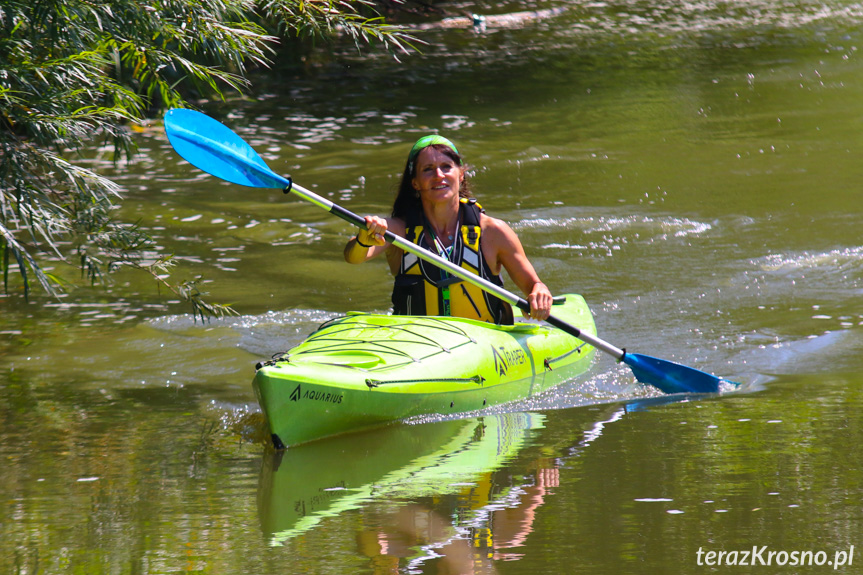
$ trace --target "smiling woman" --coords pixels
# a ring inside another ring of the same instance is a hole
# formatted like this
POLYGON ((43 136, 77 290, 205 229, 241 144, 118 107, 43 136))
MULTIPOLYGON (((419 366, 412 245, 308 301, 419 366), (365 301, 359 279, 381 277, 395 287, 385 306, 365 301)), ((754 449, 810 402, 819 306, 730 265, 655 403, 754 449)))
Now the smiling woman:
POLYGON ((389 231, 442 257, 499 286, 504 285, 500 275, 503 268, 524 294, 530 306, 530 317, 540 320, 548 319, 553 297, 528 259, 517 235, 507 223, 487 215, 471 194, 462 157, 451 141, 439 135, 430 135, 419 139, 410 150, 391 217, 366 216, 366 228, 349 240, 344 251, 345 261, 360 264, 385 252, 395 280, 392 299, 395 313, 402 315, 434 315, 463 317, 501 324, 513 323, 512 310, 509 304, 469 284, 461 283, 459 290, 451 287, 460 280, 393 245, 387 243, 384 236, 389 231))

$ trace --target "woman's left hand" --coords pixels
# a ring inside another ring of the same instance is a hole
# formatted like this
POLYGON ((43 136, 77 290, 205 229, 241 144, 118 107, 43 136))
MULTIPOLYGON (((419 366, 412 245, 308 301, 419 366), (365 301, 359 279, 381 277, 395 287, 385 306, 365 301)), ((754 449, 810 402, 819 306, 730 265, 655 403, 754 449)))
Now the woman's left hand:
POLYGON ((541 282, 535 283, 531 292, 526 299, 530 305, 530 318, 537 320, 544 320, 548 318, 550 314, 553 300, 553 296, 547 286, 541 282))

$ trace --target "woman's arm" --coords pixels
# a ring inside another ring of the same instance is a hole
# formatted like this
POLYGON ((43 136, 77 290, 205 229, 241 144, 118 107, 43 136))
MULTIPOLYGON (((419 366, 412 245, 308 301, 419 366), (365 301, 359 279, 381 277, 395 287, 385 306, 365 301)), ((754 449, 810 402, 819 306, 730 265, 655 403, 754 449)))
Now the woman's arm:
POLYGON ((550 314, 552 303, 552 295, 549 289, 540 279, 533 266, 526 256, 522 245, 517 235, 510 226, 501 220, 487 216, 483 214, 481 222, 482 230, 483 254, 491 265, 493 272, 499 272, 500 266, 505 269, 513 281, 524 294, 531 307, 530 317, 539 320, 546 320, 550 314))

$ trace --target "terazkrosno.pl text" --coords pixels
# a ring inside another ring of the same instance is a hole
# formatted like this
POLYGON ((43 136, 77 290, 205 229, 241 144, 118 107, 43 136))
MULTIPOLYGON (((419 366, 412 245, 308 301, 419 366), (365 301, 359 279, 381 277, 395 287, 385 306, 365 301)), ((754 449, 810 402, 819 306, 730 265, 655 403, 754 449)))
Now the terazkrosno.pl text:
POLYGON ((835 570, 840 568, 852 566, 854 557, 854 545, 850 546, 848 550, 838 550, 832 553, 825 551, 797 551, 773 550, 766 546, 759 546, 755 545, 751 549, 724 551, 705 550, 701 546, 696 553, 697 566, 788 566, 792 567, 803 566, 829 566, 835 570))

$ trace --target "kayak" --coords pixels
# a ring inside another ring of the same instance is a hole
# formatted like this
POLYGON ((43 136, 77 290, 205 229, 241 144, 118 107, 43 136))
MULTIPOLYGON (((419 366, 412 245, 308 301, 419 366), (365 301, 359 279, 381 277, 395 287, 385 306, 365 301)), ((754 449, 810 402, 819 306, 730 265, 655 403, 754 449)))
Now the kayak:
MULTIPOLYGON (((353 312, 325 323, 299 345, 257 366, 253 387, 269 426, 274 446, 279 449, 338 434, 430 414, 447 416, 528 398, 589 371, 595 348, 558 329, 526 320, 505 327, 463 318, 418 316, 399 316, 353 312)), ((582 296, 569 294, 554 310, 554 315, 594 336, 596 328, 590 311, 582 296)))

